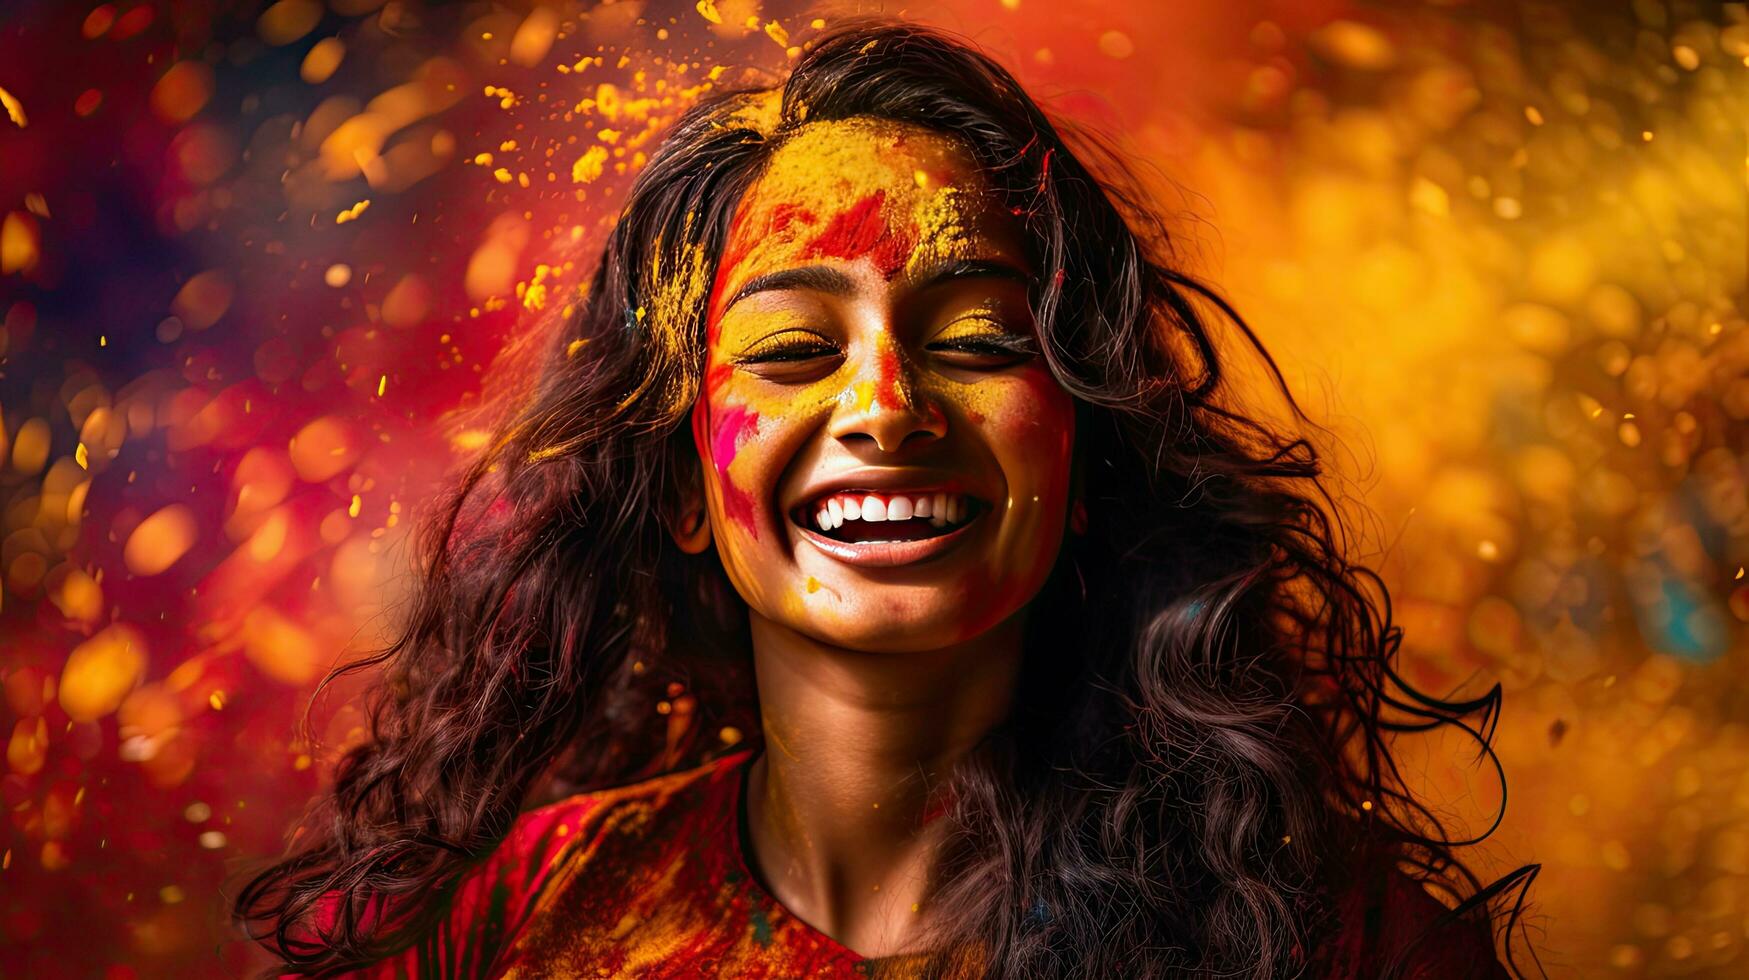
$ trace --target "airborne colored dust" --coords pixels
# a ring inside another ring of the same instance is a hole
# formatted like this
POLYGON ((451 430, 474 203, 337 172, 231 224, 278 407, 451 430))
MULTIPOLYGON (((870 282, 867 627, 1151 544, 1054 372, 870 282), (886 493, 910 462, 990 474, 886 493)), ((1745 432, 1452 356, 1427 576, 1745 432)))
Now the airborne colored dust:
MULTIPOLYGON (((329 764, 365 730, 350 680, 302 712, 323 672, 384 642, 413 564, 412 536, 448 473, 478 450, 581 289, 632 180, 674 117, 706 93, 770 80, 835 22, 882 10, 965 33, 1005 62, 1059 117, 1102 132, 1137 160, 1192 268, 1217 283, 1261 333, 1308 410, 1342 440, 1331 461, 1363 519, 1355 546, 1392 587, 1405 675, 1436 694, 1506 692, 1496 741, 1510 781, 1505 819, 1476 862, 1483 873, 1537 861, 1530 934, 1551 976, 1736 976, 1749 964, 1749 329, 1744 317, 1749 18, 1743 3, 1267 0, 1130 4, 955 0, 902 10, 869 2, 482 3, 122 1, 30 5, 0 17, 0 729, 7 824, 0 842, 0 974, 14 976, 236 975, 264 963, 224 920, 243 870, 277 851, 329 764)), ((1405 770, 1460 826, 1486 830, 1501 795, 1491 769, 1453 762, 1463 742, 1404 739, 1405 770)), ((651 301, 658 320, 699 301, 705 271, 651 269, 676 289, 651 301)))

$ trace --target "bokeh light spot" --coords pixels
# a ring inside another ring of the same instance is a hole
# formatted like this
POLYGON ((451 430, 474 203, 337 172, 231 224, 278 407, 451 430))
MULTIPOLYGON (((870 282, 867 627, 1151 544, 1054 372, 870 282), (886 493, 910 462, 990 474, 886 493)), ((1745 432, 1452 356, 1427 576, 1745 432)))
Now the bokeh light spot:
POLYGON ((128 569, 136 575, 147 576, 160 574, 172 566, 192 548, 199 536, 198 524, 190 508, 182 504, 168 504, 139 523, 128 537, 123 554, 128 569))
POLYGON ((106 628, 73 649, 66 661, 59 687, 59 703, 68 716, 76 721, 95 721, 115 711, 144 676, 147 663, 147 649, 144 635, 132 626, 118 623, 106 628))

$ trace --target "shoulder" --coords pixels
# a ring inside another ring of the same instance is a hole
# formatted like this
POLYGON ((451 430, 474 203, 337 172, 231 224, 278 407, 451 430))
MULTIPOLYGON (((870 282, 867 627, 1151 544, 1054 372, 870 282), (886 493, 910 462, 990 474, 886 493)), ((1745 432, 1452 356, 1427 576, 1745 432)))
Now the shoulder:
POLYGON ((1497 958, 1489 925, 1484 920, 1456 916, 1419 881, 1394 868, 1386 866, 1355 882, 1337 901, 1337 929, 1320 958, 1324 967, 1313 975, 1334 978, 1393 976, 1413 980, 1504 980, 1508 975, 1497 958))
POLYGON ((738 778, 738 765, 746 753, 739 753, 687 770, 669 773, 628 785, 575 795, 521 814, 500 843, 473 874, 496 878, 501 884, 517 885, 516 878, 527 876, 526 885, 536 885, 545 872, 602 833, 622 832, 632 825, 683 818, 710 796, 719 795, 731 778, 738 778))
POLYGON ((597 859, 605 839, 633 836, 668 837, 664 825, 685 819, 693 811, 708 807, 708 797, 720 794, 738 775, 743 753, 625 786, 575 795, 521 814, 498 845, 468 868, 444 898, 437 925, 410 948, 349 977, 385 979, 404 976, 485 977, 494 975, 494 964, 502 950, 522 932, 548 892, 587 873, 593 878, 617 869, 597 859))

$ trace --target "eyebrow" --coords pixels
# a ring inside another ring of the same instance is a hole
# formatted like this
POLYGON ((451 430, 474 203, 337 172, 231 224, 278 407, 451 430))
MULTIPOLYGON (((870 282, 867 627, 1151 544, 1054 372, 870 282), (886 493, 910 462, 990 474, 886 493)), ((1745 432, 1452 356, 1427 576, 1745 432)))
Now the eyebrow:
MULTIPOLYGON (((854 290, 854 283, 845 273, 822 265, 779 270, 755 277, 742 286, 722 308, 725 312, 746 298, 759 292, 804 289, 835 296, 846 296, 854 290)), ((1031 277, 1022 269, 1007 262, 987 259, 961 259, 935 263, 925 267, 916 278, 918 289, 925 289, 959 279, 984 277, 1005 279, 1027 285, 1031 285, 1031 277)))
POLYGON ((1033 278, 1023 269, 1006 261, 986 259, 959 259, 936 262, 924 267, 920 274, 915 277, 918 284, 916 288, 925 289, 950 281, 971 278, 999 278, 1030 286, 1033 278))
POLYGON ((822 266, 810 266, 779 270, 755 277, 742 286, 724 306, 722 310, 727 311, 744 299, 759 292, 795 289, 806 289, 836 296, 844 296, 853 291, 853 284, 848 276, 838 270, 822 266))

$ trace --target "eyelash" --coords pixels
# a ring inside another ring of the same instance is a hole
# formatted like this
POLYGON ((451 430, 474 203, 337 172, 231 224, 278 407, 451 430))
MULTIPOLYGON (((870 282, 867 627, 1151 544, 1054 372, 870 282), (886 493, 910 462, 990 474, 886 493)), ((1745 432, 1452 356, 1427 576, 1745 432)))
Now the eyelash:
POLYGON ((807 360, 819 356, 828 356, 839 352, 837 346, 823 343, 785 343, 756 345, 753 349, 735 358, 735 363, 742 364, 781 363, 807 360))
POLYGON ((930 345, 929 349, 943 349, 978 354, 1000 355, 1004 354, 1029 357, 1036 353, 1030 339, 1010 334, 1000 334, 977 337, 966 337, 940 342, 930 345))
MULTIPOLYGON (((937 342, 928 346, 928 350, 942 350, 979 355, 1012 355, 1018 357, 1029 357, 1037 352, 1028 338, 1007 334, 969 337, 937 342)), ((788 363, 808 360, 816 357, 840 354, 839 347, 825 343, 788 343, 756 348, 736 358, 735 362, 741 364, 788 363)))

